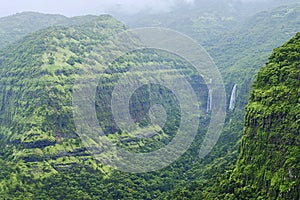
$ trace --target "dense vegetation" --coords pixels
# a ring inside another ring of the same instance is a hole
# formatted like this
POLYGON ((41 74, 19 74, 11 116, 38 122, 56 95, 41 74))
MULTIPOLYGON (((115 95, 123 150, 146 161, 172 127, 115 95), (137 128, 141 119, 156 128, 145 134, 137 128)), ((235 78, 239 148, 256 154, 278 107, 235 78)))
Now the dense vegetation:
MULTIPOLYGON (((254 76, 267 59, 272 49, 284 42, 300 29, 299 21, 300 11, 299 5, 281 7, 269 12, 262 12, 242 21, 232 13, 212 13, 199 17, 199 11, 192 9, 193 15, 178 14, 179 10, 171 14, 171 18, 165 17, 163 22, 155 21, 191 35, 207 48, 224 76, 228 98, 234 84, 238 85, 236 109, 228 111, 225 127, 217 145, 205 159, 197 160, 197 153, 210 116, 201 112, 199 132, 193 144, 183 156, 167 168, 154 172, 139 174, 124 173, 103 165, 93 158, 82 144, 76 133, 72 115, 72 101, 71 92, 75 78, 86 66, 98 64, 102 66, 105 62, 101 56, 97 57, 93 50, 105 52, 104 47, 98 45, 111 35, 125 30, 125 26, 110 16, 91 16, 68 18, 58 15, 46 15, 34 13, 23 13, 0 19, 0 64, 1 68, 0 91, 0 139, 2 147, 0 151, 0 199, 7 199, 192 199, 267 199, 299 199, 298 163, 299 157, 299 113, 299 34, 289 42, 274 51, 268 63, 257 75, 247 108, 243 140, 239 142, 243 132, 244 122, 244 107, 248 102, 250 86, 254 76), (239 160, 238 148, 241 144, 239 160)), ((97 117, 109 138, 123 148, 136 152, 148 152, 160 148, 171 140, 176 129, 178 117, 178 102, 166 88, 150 85, 137 90, 131 101, 131 113, 141 127, 147 126, 150 122, 148 111, 152 104, 158 103, 165 106, 168 114, 166 126, 154 138, 132 139, 135 133, 121 132, 114 123, 109 105, 112 89, 123 73, 141 63, 147 66, 162 64, 181 70, 195 89, 203 110, 205 110, 208 91, 201 78, 195 78, 195 73, 186 62, 163 51, 138 51, 123 57, 113 63, 99 82, 96 101, 97 117), (160 93, 155 99, 149 100, 150 91, 160 93)), ((114 44, 108 44, 110 48, 115 49, 114 44)))
POLYGON ((11 16, 0 18, 0 49, 8 45, 21 39, 25 36, 31 33, 53 26, 62 26, 67 27, 77 25, 85 25, 94 23, 98 16, 92 16, 92 15, 76 17, 68 18, 62 15, 52 14, 45 14, 33 12, 23 12, 11 16))
POLYGON ((266 66, 261 69, 256 78, 251 93, 250 101, 246 108, 246 112, 244 134, 241 146, 241 151, 237 165, 231 175, 229 183, 227 187, 238 199, 242 198, 253 199, 300 199, 299 192, 300 184, 299 179, 300 171, 299 167, 300 153, 299 145, 300 137, 299 135, 300 125, 299 117, 300 109, 300 35, 299 32, 295 37, 281 47, 274 50, 266 66))
POLYGON ((197 191, 201 184, 191 184, 184 190, 180 190, 175 192, 172 197, 184 198, 188 194, 191 198, 200 199, 200 198, 211 199, 300 199, 299 193, 300 183, 298 178, 300 174, 299 163, 300 154, 299 144, 300 138, 299 134, 300 126, 299 116, 300 108, 300 32, 294 38, 280 47, 274 50, 267 64, 259 72, 255 79, 251 93, 249 102, 246 108, 245 125, 238 161, 232 170, 228 170, 224 176, 220 174, 219 181, 213 187, 209 187, 204 193, 197 191))
MULTIPOLYGON (((176 162, 167 168, 159 171, 145 174, 138 174, 122 173, 100 163, 91 156, 76 133, 72 113, 72 89, 75 78, 81 74, 87 67, 97 65, 102 66, 106 65, 105 54, 107 48, 116 49, 112 43, 107 46, 99 45, 108 37, 125 29, 124 25, 109 16, 100 16, 89 19, 82 25, 51 27, 26 36, 19 42, 2 49, 0 56, 1 68, 1 113, 0 117, 1 129, 1 144, 5 147, 1 151, 3 166, 0 191, 1 198, 24 199, 28 198, 79 199, 148 199, 157 198, 163 193, 176 186, 186 184, 185 171, 192 167, 209 117, 203 112, 201 116, 201 128, 197 139, 188 152, 176 162)), ((100 81, 96 101, 97 112, 99 121, 108 137, 122 147, 137 152, 148 152, 162 147, 172 139, 178 125, 178 104, 175 97, 165 88, 154 85, 149 85, 136 91, 132 98, 131 105, 132 115, 141 126, 147 126, 149 122, 148 110, 152 104, 160 104, 164 106, 168 116, 165 125, 158 134, 150 138, 135 139, 134 133, 121 131, 114 125, 110 108, 110 100, 113 87, 123 73, 137 65, 153 66, 158 65, 167 65, 181 71, 194 87, 204 110, 208 92, 203 80, 198 78, 192 68, 184 61, 165 52, 147 50, 134 52, 126 57, 115 61, 105 72, 100 81), (149 99, 149 92, 159 94, 149 99)), ((160 74, 173 74, 163 69, 160 74)))
POLYGON ((233 8, 230 9, 231 4, 226 1, 220 0, 213 0, 204 5, 201 0, 195 1, 195 5, 184 9, 189 10, 185 12, 180 9, 164 14, 154 14, 149 16, 143 14, 124 20, 132 26, 161 26, 171 28, 187 34, 204 46, 207 51, 211 55, 222 74, 226 85, 227 92, 229 95, 234 84, 238 84, 238 93, 237 104, 240 109, 244 109, 249 97, 249 91, 255 75, 258 71, 260 67, 264 65, 273 49, 277 47, 295 35, 300 29, 299 21, 300 11, 300 4, 285 5, 286 3, 297 3, 292 0, 283 1, 279 0, 271 0, 267 2, 257 4, 253 3, 245 4, 233 3, 233 8))

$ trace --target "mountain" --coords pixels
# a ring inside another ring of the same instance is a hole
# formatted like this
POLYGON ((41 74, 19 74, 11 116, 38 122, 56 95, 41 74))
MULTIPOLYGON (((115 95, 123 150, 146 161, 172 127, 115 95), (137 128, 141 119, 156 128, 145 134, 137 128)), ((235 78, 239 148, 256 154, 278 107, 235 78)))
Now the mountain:
POLYGON ((32 12, 23 12, 25 13, 21 13, 14 15, 10 16, 1 18, 0 21, 0 47, 2 47, 15 41, 22 38, 24 36, 28 34, 47 27, 64 23, 67 19, 65 16, 59 15, 51 15, 32 12))
POLYGON ((193 5, 182 5, 174 8, 170 12, 153 14, 141 13, 137 15, 124 17, 123 21, 131 27, 144 27, 150 26, 170 28, 186 34, 199 42, 207 50, 214 60, 223 75, 226 85, 228 94, 230 93, 234 83, 238 83, 239 88, 244 90, 238 93, 241 97, 237 103, 240 104, 240 108, 244 107, 247 103, 248 94, 253 77, 258 71, 259 67, 265 63, 272 50, 296 34, 299 30, 299 14, 300 6, 297 1, 291 0, 287 1, 279 0, 263 1, 259 2, 245 1, 230 1, 216 0, 210 1, 201 0, 195 1, 193 5))
MULTIPOLYGON (((279 46, 297 33, 300 29, 299 21, 300 11, 300 5, 296 4, 292 6, 282 6, 272 10, 258 13, 245 20, 242 24, 236 26, 230 34, 225 34, 211 44, 205 46, 219 68, 223 76, 226 87, 229 102, 231 92, 234 85, 237 84, 236 101, 236 106, 234 111, 228 111, 226 123, 221 136, 217 144, 212 151, 203 162, 188 172, 192 181, 184 188, 178 188, 170 193, 170 198, 182 197, 183 194, 193 196, 191 193, 197 193, 196 199, 215 199, 214 193, 220 190, 218 183, 225 179, 229 179, 228 172, 234 169, 237 158, 239 154, 239 148, 244 127, 244 118, 245 112, 244 107, 248 104, 248 100, 250 96, 251 86, 256 75, 261 67, 265 64, 273 49, 279 46), (225 173, 227 177, 223 177, 225 173)), ((229 185, 232 183, 225 183, 229 185)))
POLYGON ((69 18, 62 15, 52 14, 46 14, 34 12, 24 12, 1 18, 0 19, 0 48, 2 48, 21 39, 25 36, 31 33, 53 26, 60 26, 69 27, 69 26, 90 24, 94 22, 97 18, 97 16, 88 15, 86 16, 73 17, 69 18))
POLYGON ((254 75, 258 72, 260 66, 264 65, 273 49, 279 46, 297 33, 300 29, 299 17, 300 17, 300 4, 294 4, 287 6, 282 6, 271 10, 258 13, 248 19, 227 35, 220 37, 220 40, 217 40, 214 46, 208 46, 208 51, 213 58, 223 75, 225 83, 227 86, 227 91, 230 92, 234 84, 238 84, 237 107, 242 108, 247 104, 249 91, 252 83, 254 75))
MULTIPOLYGON (((263 68, 257 77, 247 110, 244 135, 241 142, 244 126, 244 106, 248 104, 249 91, 255 75, 274 49, 299 31, 299 5, 285 6, 253 15, 255 8, 245 16, 237 16, 237 12, 208 12, 202 16, 197 9, 187 8, 191 15, 176 12, 167 14, 162 23, 160 17, 154 18, 158 25, 165 24, 169 27, 187 33, 203 44, 213 58, 223 75, 229 100, 233 86, 236 85, 236 106, 228 110, 225 127, 216 147, 202 160, 197 159, 198 150, 209 122, 209 115, 201 112, 199 129, 195 140, 185 154, 168 167, 154 172, 138 174, 121 172, 102 164, 93 157, 76 133, 73 116, 72 99, 72 91, 75 79, 87 69, 96 66, 103 68, 106 63, 106 47, 102 46, 105 39, 126 29, 125 25, 107 15, 68 18, 60 15, 47 15, 35 13, 23 13, 1 19, 4 27, 0 41, 3 45, 0 49, 0 142, 2 147, 0 151, 0 198, 5 199, 190 199, 236 199, 267 197, 297 199, 299 185, 294 176, 298 175, 297 161, 298 157, 292 157, 292 152, 297 156, 297 142, 298 118, 298 109, 297 94, 299 71, 296 66, 298 42, 298 35, 283 47, 274 51, 267 66, 263 68), (285 125, 292 128, 285 138, 275 131, 286 130, 285 125), (275 78, 279 73, 277 69, 286 76, 275 78), (284 144, 279 148, 275 147, 280 141, 284 144), (290 114, 279 113, 280 109, 290 114), (276 158, 272 157, 271 152, 275 152, 276 158), (276 177, 271 177, 272 172, 276 173, 276 177), (289 48, 293 53, 287 53, 289 48), (49 21, 46 26, 44 21, 49 21), (253 139, 253 145, 249 138, 253 139)), ((151 117, 148 113, 153 103, 165 105, 168 116, 165 127, 152 138, 135 138, 135 132, 120 131, 112 117, 112 111, 109 105, 113 88, 124 73, 142 63, 144 66, 167 65, 180 70, 187 76, 201 103, 201 107, 205 110, 208 91, 202 79, 195 79, 195 73, 186 62, 165 52, 148 50, 133 52, 115 61, 106 71, 97 88, 96 103, 97 118, 109 139, 121 147, 134 152, 149 152, 160 148, 170 142, 178 126, 178 103, 166 88, 150 85, 141 88, 134 93, 130 102, 130 113, 141 128, 147 127, 151 122, 151 117), (152 92, 160 94, 150 101, 149 97, 152 92)), ((114 43, 107 43, 108 48, 115 50, 114 54, 119 55, 118 48, 114 43)), ((160 74, 164 75, 169 70, 161 70, 160 74)), ((224 4, 219 4, 221 10, 224 4)))
POLYGON ((232 29, 244 22, 246 20, 259 12, 268 11, 284 5, 297 4, 298 0, 279 0, 257 1, 229 0, 196 0, 189 4, 183 3, 178 3, 174 5, 166 12, 152 12, 148 10, 144 10, 139 13, 132 15, 128 15, 117 12, 117 11, 112 14, 130 27, 134 28, 137 27, 164 27, 176 30, 188 35, 199 42, 206 47, 212 43, 215 45, 214 41, 226 34, 232 35, 232 29))
POLYGON ((249 102, 246 108, 245 125, 240 154, 236 166, 231 175, 228 187, 229 191, 238 199, 300 199, 299 192, 300 185, 299 178, 299 160, 300 156, 299 141, 300 137, 299 135, 300 125, 299 121, 300 105, 300 61, 300 32, 296 36, 282 46, 274 50, 265 67, 261 69, 256 77, 251 93, 249 102))
POLYGON ((86 191, 71 189, 79 183, 73 184, 66 174, 71 173, 72 165, 86 170, 97 171, 97 166, 95 162, 81 143, 75 131, 74 123, 72 119, 72 101, 71 92, 76 72, 82 68, 83 61, 89 48, 98 43, 112 34, 124 30, 124 25, 109 16, 100 16, 82 26, 61 27, 52 27, 29 35, 3 49, 0 56, 1 70, 1 121, 1 146, 1 159, 5 167, 2 168, 0 193, 1 199, 13 199, 20 198, 24 199, 33 198, 41 199, 46 198, 64 199, 84 198, 86 191), (60 184, 69 184, 74 185, 68 188, 60 184), (67 181, 54 183, 60 179, 67 181))
POLYGON ((176 189, 170 193, 168 197, 174 199, 183 199, 187 197, 190 199, 292 199, 296 200, 300 198, 299 190, 300 186, 299 177, 300 173, 299 166, 300 150, 299 146, 300 136, 300 115, 300 77, 300 32, 298 34, 282 46, 275 49, 271 55, 266 65, 260 69, 253 84, 248 105, 247 104, 243 135, 240 143, 240 151, 237 163, 228 168, 225 174, 217 173, 210 175, 215 177, 208 182, 201 180, 195 181, 191 183, 185 188, 176 189), (206 184, 213 184, 209 182, 215 182, 213 186, 206 187, 206 184))
MULTIPOLYGON (((80 17, 73 18, 73 25, 59 26, 54 26, 34 32, 0 50, 1 75, 0 84, 0 142, 3 147, 0 151, 1 172, 0 181, 0 198, 5 199, 116 199, 152 199, 157 198, 163 193, 185 183, 185 171, 194 165, 194 158, 200 145, 210 117, 205 112, 201 113, 200 120, 201 125, 197 138, 185 155, 167 168, 153 172, 138 174, 121 172, 103 164, 93 157, 78 135, 75 126, 73 114, 77 109, 73 107, 72 94, 75 80, 80 77, 84 77, 91 81, 95 74, 85 74, 89 69, 94 67, 93 73, 98 73, 109 65, 103 76, 99 81, 95 101, 98 120, 108 138, 122 148, 135 152, 149 152, 159 149, 169 143, 178 129, 180 116, 178 101, 167 88, 154 85, 147 85, 135 91, 130 102, 130 113, 139 127, 144 128, 150 132, 154 130, 159 130, 157 134, 146 137, 138 136, 136 132, 119 130, 112 117, 112 109, 110 105, 114 87, 123 74, 139 65, 150 67, 165 65, 174 67, 156 72, 170 80, 175 69, 186 75, 204 108, 208 94, 208 89, 202 78, 195 78, 196 72, 192 70, 191 66, 183 60, 163 51, 143 50, 134 52, 111 63, 107 63, 110 56, 122 54, 114 42, 104 42, 109 37, 127 29, 124 25, 110 16, 89 16, 88 19, 80 17), (163 128, 149 126, 153 118, 148 114, 152 106, 158 104, 162 105, 167 115, 163 128), (111 55, 106 53, 109 49, 113 50, 111 55)), ((82 85, 75 85, 81 89, 82 85)))

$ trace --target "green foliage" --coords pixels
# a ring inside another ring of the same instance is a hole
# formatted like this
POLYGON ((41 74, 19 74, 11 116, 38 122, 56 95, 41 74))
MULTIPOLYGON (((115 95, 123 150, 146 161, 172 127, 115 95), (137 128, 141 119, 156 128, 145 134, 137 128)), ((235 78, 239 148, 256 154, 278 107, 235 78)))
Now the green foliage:
MULTIPOLYGON (((76 134, 75 126, 73 121, 72 90, 75 77, 80 75, 88 66, 97 64, 101 66, 105 64, 104 53, 99 56, 95 53, 95 48, 98 52, 104 52, 101 42, 106 38, 124 29, 123 25, 108 16, 99 16, 85 25, 76 25, 69 27, 53 27, 42 30, 25 37, 20 41, 3 49, 0 55, 1 70, 2 76, 0 82, 0 105, 1 145, 5 146, 2 152, 4 161, 9 167, 4 173, 9 177, 0 179, 0 198, 11 199, 154 199, 177 186, 186 184, 184 172, 191 168, 208 121, 210 117, 201 115, 200 136, 189 151, 179 160, 167 168, 159 171, 140 175, 119 172, 101 164, 93 159, 76 134)), ((206 102, 208 90, 206 86, 189 64, 173 55, 162 51, 144 50, 135 52, 119 59, 108 68, 99 82, 96 101, 97 112, 99 120, 109 138, 120 146, 129 150, 139 152, 149 152, 160 148, 170 142, 176 132, 180 115, 176 97, 167 88, 156 85, 146 85, 135 92, 131 98, 130 107, 131 113, 141 127, 149 127, 149 131, 161 129, 158 134, 152 137, 132 140, 138 132, 120 132, 111 120, 110 100, 112 89, 123 73, 141 64, 148 66, 165 65, 170 66, 185 75, 195 90, 200 102, 206 102), (164 128, 150 126, 149 108, 156 103, 164 105, 168 116, 164 128), (149 98, 150 92, 158 95, 149 98)), ((172 78, 170 71, 162 70, 159 74, 172 78)), ((115 48, 114 44, 110 44, 110 48, 115 48)))
POLYGON ((262 68, 258 74, 254 83, 249 104, 246 109, 245 126, 244 134, 241 146, 241 152, 236 166, 230 177, 231 184, 229 189, 224 192, 229 192, 239 199, 256 199, 260 198, 267 199, 299 199, 299 191, 300 183, 298 178, 300 174, 299 166, 300 154, 299 144, 300 138, 299 134, 300 126, 299 120, 300 106, 300 81, 299 77, 300 71, 300 61, 299 57, 300 41, 300 34, 298 33, 294 38, 282 46, 274 50, 266 66, 262 68))
MULTIPOLYGON (((64 199, 63 197, 70 199, 91 199, 87 193, 80 190, 77 182, 68 188, 64 185, 60 188, 49 184, 55 184, 56 176, 61 177, 67 176, 69 172, 63 169, 74 166, 79 168, 87 165, 100 175, 104 175, 99 166, 90 156, 75 133, 74 123, 72 117, 72 99, 71 94, 74 78, 82 65, 85 56, 82 52, 88 53, 91 49, 92 44, 96 44, 109 35, 123 29, 123 25, 107 15, 83 20, 78 25, 69 27, 52 27, 27 36, 18 42, 3 49, 0 54, 1 74, 0 105, 1 145, 5 148, 1 149, 1 159, 6 170, 1 170, 0 189, 0 199, 30 199, 34 198, 43 199, 64 199), (52 187, 58 190, 50 194, 48 188, 52 187), (85 22, 90 25, 84 26, 80 24, 85 22)), ((88 178, 80 180, 88 182, 88 178)))
MULTIPOLYGON (((1 77, 0 82, 0 142, 3 147, 0 152, 0 199, 268 199, 297 199, 299 186, 299 147, 299 81, 299 34, 289 42, 273 52, 267 65, 257 75, 247 110, 243 140, 239 142, 243 128, 244 107, 247 103, 249 90, 254 75, 266 59, 270 51, 288 38, 299 29, 299 6, 292 7, 285 7, 269 12, 261 13, 245 21, 244 25, 239 25, 231 15, 223 16, 219 13, 206 14, 202 19, 197 15, 176 21, 176 13, 171 13, 177 23, 165 22, 170 27, 182 30, 201 41, 212 55, 224 76, 227 92, 231 90, 233 84, 238 84, 238 105, 236 110, 228 113, 224 130, 217 145, 205 159, 197 160, 198 150, 209 122, 209 116, 201 116, 200 128, 195 141, 185 154, 174 163, 165 169, 145 174, 133 174, 118 172, 99 163, 91 157, 76 134, 74 123, 72 118, 71 93, 76 74, 83 71, 85 66, 105 63, 105 55, 100 56, 93 53, 93 49, 104 51, 98 45, 106 38, 125 29, 124 25, 109 16, 92 16, 68 18, 31 13, 20 14, 0 20, 0 26, 3 30, 0 35, 0 46, 5 46, 0 52, 1 77), (40 24, 53 25, 62 25, 49 28, 30 34, 12 45, 6 45, 33 31, 46 27, 40 24), (238 145, 242 146, 237 166, 233 165, 238 158, 238 145), (12 28, 22 23, 20 33, 12 28), (29 27, 27 22, 34 18, 36 23, 29 27)), ((146 128, 150 124, 149 107, 155 103, 166 105, 168 116, 166 125, 155 137, 136 140, 132 140, 137 132, 122 132, 114 123, 109 105, 113 88, 123 73, 142 63, 146 66, 167 65, 181 71, 193 86, 204 110, 207 90, 201 79, 195 79, 194 71, 183 61, 161 51, 138 51, 121 58, 111 65, 99 81, 96 102, 97 116, 109 138, 123 148, 137 152, 148 152, 161 147, 172 139, 179 120, 178 103, 167 88, 149 85, 138 90, 133 94, 130 104, 131 113, 141 127, 146 128), (151 101, 148 97, 151 92, 161 91, 163 95, 158 95, 151 101)), ((116 48, 112 42, 109 48, 116 48)), ((151 131, 158 127, 149 127, 151 131)))
MULTIPOLYGON (((94 26, 100 28, 107 28, 116 22, 110 21, 111 17, 107 15, 103 15, 102 17, 87 15, 89 16, 76 17, 68 18, 64 16, 60 15, 50 14, 45 14, 33 12, 23 12, 11 16, 0 18, 0 49, 6 47, 10 44, 22 39, 25 36, 40 30, 53 26, 63 26, 67 27, 78 26, 90 26, 90 27, 94 26), (109 21, 113 23, 110 24, 104 22, 109 21)), ((76 39, 79 35, 70 34, 76 39)), ((61 39, 60 34, 56 38, 61 39)), ((118 24, 120 27, 124 25, 118 24)))

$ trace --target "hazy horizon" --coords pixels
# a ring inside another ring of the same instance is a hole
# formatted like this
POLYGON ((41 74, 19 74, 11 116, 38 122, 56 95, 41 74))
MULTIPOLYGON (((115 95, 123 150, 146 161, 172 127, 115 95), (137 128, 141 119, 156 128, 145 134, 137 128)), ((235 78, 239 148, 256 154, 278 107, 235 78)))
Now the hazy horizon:
MULTIPOLYGON (((209 0, 142 0, 100 0, 102 1, 96 0, 66 0, 62 1, 54 0, 46 0, 42 1, 38 0, 13 0, 5 2, 0 9, 1 12, 0 17, 3 17, 19 13, 28 11, 45 13, 52 14, 59 14, 64 15, 70 17, 74 16, 92 14, 96 15, 105 14, 112 14, 131 15, 136 14, 142 12, 154 13, 161 12, 166 12, 170 11, 179 5, 183 5, 192 6, 195 2, 199 2, 203 4, 207 2, 212 2, 209 0)), ((229 4, 232 3, 246 3, 253 2, 257 3, 266 2, 272 0, 222 0, 229 4)))

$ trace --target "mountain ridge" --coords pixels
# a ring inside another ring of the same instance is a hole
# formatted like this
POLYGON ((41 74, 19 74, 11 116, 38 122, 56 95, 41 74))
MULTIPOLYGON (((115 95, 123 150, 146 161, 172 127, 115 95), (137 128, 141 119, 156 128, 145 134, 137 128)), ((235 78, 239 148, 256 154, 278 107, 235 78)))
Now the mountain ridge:
POLYGON ((28 34, 53 26, 70 26, 83 25, 87 23, 91 23, 101 16, 112 17, 109 15, 90 15, 71 17, 67 17, 63 15, 55 14, 47 14, 36 12, 24 12, 5 17, 0 18, 0 49, 20 39, 28 34))
MULTIPOLYGON (((299 7, 295 7, 291 12, 284 7, 268 12, 259 13, 244 24, 237 34, 224 39, 221 50, 214 54, 226 79, 227 91, 231 90, 233 84, 237 84, 237 93, 246 97, 238 96, 237 107, 228 113, 224 130, 217 145, 205 159, 196 160, 198 147, 205 130, 200 130, 197 140, 183 157, 165 169, 156 172, 136 175, 119 172, 101 164, 90 156, 76 135, 71 116, 70 93, 75 75, 83 66, 86 61, 95 61, 95 57, 90 59, 92 49, 108 37, 126 29, 126 26, 109 16, 92 16, 69 18, 62 17, 61 21, 54 25, 32 33, 27 30, 16 36, 21 38, 12 37, 0 50, 1 77, 0 82, 0 141, 4 147, 0 151, 0 198, 22 199, 45 198, 56 199, 171 199, 182 198, 207 199, 264 198, 269 194, 279 198, 278 193, 288 198, 297 198, 297 194, 293 188, 298 182, 293 182, 298 169, 296 159, 291 159, 285 164, 286 168, 279 170, 273 180, 270 174, 259 171, 257 176, 252 176, 247 169, 255 171, 256 157, 248 152, 251 151, 260 154, 247 138, 252 136, 258 126, 268 129, 275 128, 281 121, 274 121, 269 126, 269 114, 274 112, 260 106, 261 102, 272 108, 273 103, 284 101, 284 106, 297 100, 291 100, 298 97, 294 91, 278 88, 272 89, 274 83, 287 80, 292 83, 300 79, 289 64, 292 59, 299 59, 298 50, 291 54, 287 51, 295 48, 277 48, 270 58, 268 65, 281 65, 273 70, 266 66, 260 71, 250 96, 251 100, 247 108, 245 137, 240 141, 243 130, 244 107, 247 103, 248 93, 254 75, 262 65, 273 47, 290 37, 283 32, 290 29, 292 35, 298 28, 299 7), (231 60, 227 57, 220 57, 220 51, 227 50, 229 44, 229 55, 239 57, 231 60), (262 180, 275 187, 266 192, 262 180), (291 102, 285 102, 284 97, 292 93, 293 98, 286 98, 291 102), (242 147, 239 159, 238 147, 241 143, 242 147), (278 68, 282 70, 283 76, 278 75, 278 68), (243 178, 244 173, 247 179, 248 186, 243 178), (271 22, 275 23, 274 27, 270 27, 271 22), (238 158, 237 168, 234 163, 238 158), (242 160, 245 153, 247 159, 242 160), (252 39, 244 44, 248 38, 252 39), (292 181, 285 181, 284 177, 292 181), (262 86, 266 83, 271 86, 262 86), (249 26, 251 31, 247 32, 249 26)), ((109 137, 113 140, 122 139, 120 146, 133 150, 142 146, 145 151, 158 148, 167 143, 171 137, 163 132, 155 136, 155 143, 144 141, 140 142, 133 141, 128 133, 119 131, 113 126, 106 126, 110 130, 109 137), (127 145, 126 142, 130 142, 135 145, 127 145)), ((105 74, 113 80, 118 79, 118 73, 133 65, 135 59, 148 63, 160 61, 156 55, 148 57, 141 51, 131 60, 125 59, 120 61, 125 67, 114 65, 105 74)), ((147 109, 147 105, 139 104, 133 112, 140 124, 148 124, 143 114, 135 113, 137 109, 147 109)), ((97 107, 102 114, 98 118, 112 119, 106 112, 107 107, 97 107)), ((178 60, 167 59, 164 64, 180 66, 185 64, 178 60)), ((109 92, 114 84, 109 83, 102 86, 109 92)), ((148 96, 147 92, 139 91, 135 97, 148 96)), ((210 52, 214 51, 211 41, 206 44, 210 52)), ((294 136, 290 134, 285 143, 290 144, 294 136)), ((194 81, 199 90, 203 89, 202 83, 194 81)), ((102 93, 97 102, 110 96, 102 93)), ((253 137, 264 137, 265 130, 253 137)), ((254 139, 256 145, 263 148, 263 144, 254 139)), ((273 133, 275 144, 280 136, 273 133)), ((292 113, 295 117, 289 121, 297 121, 297 113, 292 113)), ((262 152, 268 159, 269 153, 262 152)), ((208 122, 203 119, 201 126, 208 122)), ((30 16, 35 13, 23 13, 30 16)), ((115 48, 112 43, 110 48, 115 48)), ((159 51, 160 55, 166 54, 159 51)))

